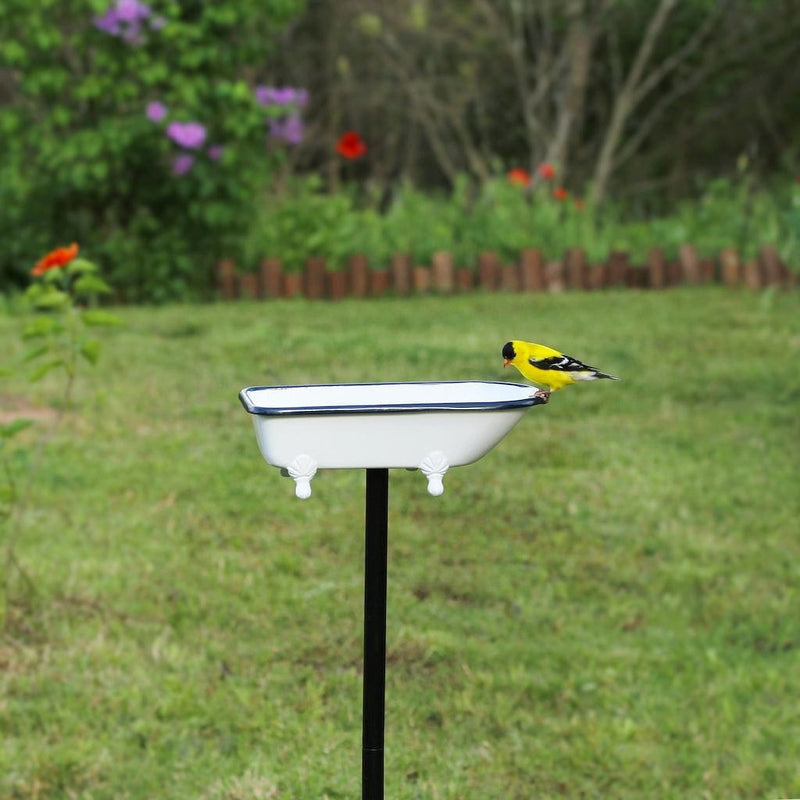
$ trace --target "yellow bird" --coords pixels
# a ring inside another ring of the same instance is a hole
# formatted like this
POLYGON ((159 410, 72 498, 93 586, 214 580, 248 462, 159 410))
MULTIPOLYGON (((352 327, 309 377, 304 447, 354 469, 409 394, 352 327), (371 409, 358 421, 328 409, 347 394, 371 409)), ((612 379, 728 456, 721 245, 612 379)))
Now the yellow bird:
POLYGON ((549 397, 549 391, 556 391, 568 385, 581 381, 590 381, 600 379, 621 380, 615 376, 602 372, 552 348, 543 345, 517 340, 506 342, 502 349, 503 364, 506 368, 510 363, 526 378, 534 382, 548 387, 548 392, 539 392, 540 396, 549 397))

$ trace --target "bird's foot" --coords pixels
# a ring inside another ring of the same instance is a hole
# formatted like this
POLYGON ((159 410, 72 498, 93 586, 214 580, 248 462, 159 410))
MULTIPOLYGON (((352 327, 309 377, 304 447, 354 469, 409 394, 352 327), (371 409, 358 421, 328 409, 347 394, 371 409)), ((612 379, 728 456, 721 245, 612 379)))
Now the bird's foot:
POLYGON ((536 398, 543 400, 545 403, 549 402, 551 391, 547 390, 539 390, 533 395, 535 399, 536 398))

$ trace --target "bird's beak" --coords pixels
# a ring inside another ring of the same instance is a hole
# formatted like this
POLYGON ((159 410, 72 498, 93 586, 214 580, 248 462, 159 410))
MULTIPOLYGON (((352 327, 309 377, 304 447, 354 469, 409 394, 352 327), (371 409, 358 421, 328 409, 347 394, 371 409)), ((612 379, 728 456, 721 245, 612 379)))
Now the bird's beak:
POLYGON ((504 368, 508 366, 511 360, 503 358, 503 366, 504 368))

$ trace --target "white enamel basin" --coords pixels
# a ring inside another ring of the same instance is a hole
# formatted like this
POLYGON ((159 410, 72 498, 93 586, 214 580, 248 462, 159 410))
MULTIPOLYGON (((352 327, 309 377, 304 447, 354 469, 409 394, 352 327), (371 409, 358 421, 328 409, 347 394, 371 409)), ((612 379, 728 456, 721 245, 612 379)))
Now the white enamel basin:
POLYGON ((470 464, 483 456, 511 430, 530 406, 547 402, 532 386, 513 383, 478 381, 385 383, 252 387, 241 390, 239 399, 253 417, 259 448, 268 463, 281 468, 295 480, 297 497, 310 497, 310 482, 318 468, 399 468, 420 469, 428 478, 428 491, 435 496, 443 492, 442 478, 449 467, 470 464))

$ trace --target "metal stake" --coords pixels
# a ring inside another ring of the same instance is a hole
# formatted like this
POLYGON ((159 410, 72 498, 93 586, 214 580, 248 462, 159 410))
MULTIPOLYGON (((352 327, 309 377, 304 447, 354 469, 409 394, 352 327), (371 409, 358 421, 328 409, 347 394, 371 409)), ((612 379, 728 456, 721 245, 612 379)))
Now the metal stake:
POLYGON ((364 629, 363 704, 362 772, 362 800, 384 800, 384 746, 387 581, 388 533, 388 468, 367 468, 366 473, 364 629))

